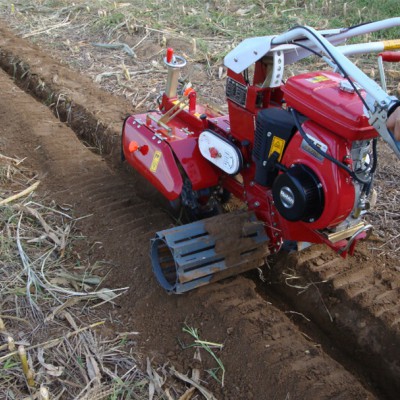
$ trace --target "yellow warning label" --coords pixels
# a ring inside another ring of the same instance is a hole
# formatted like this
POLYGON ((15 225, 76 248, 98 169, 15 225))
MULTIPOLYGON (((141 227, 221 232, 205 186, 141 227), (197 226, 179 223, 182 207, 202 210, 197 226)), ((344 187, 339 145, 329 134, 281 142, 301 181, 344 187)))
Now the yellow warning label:
POLYGON ((281 138, 275 136, 273 138, 269 154, 269 158, 274 152, 277 152, 279 155, 278 161, 280 161, 283 153, 284 148, 286 141, 281 138))
POLYGON ((400 40, 398 39, 394 40, 383 41, 384 49, 385 50, 391 50, 400 49, 400 40))
POLYGON ((331 79, 327 77, 322 75, 318 75, 320 76, 316 76, 312 78, 310 78, 307 80, 313 83, 317 83, 330 80, 331 79))
POLYGON ((154 173, 156 172, 160 161, 162 156, 162 153, 160 151, 156 151, 154 154, 152 162, 150 167, 150 171, 154 173))

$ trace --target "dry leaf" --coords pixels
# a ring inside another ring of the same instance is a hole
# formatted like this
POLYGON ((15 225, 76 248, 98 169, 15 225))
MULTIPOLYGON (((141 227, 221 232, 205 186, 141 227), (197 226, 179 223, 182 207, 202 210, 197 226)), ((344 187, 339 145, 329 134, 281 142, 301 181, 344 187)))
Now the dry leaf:
POLYGON ((162 387, 165 382, 165 378, 163 379, 151 366, 151 364, 149 358, 147 358, 147 371, 149 382, 149 400, 152 400, 155 392, 157 392, 157 394, 162 394, 163 392, 162 387))
POLYGON ((244 16, 250 13, 251 11, 255 6, 254 4, 246 8, 241 8, 236 11, 236 14, 240 16, 244 16))
POLYGON ((192 397, 196 389, 195 387, 192 387, 186 391, 178 400, 190 400, 192 397))
MULTIPOLYGON (((201 375, 200 369, 196 368, 193 368, 192 373, 192 380, 197 383, 200 383, 200 373, 201 375)), ((198 362, 199 363, 201 363, 202 360, 201 359, 200 348, 196 348, 196 350, 194 356, 194 360, 198 362)))
POLYGON ((177 371, 173 368, 170 368, 170 372, 178 378, 185 382, 190 384, 199 390, 207 400, 217 400, 217 398, 209 391, 208 390, 185 375, 177 371))
POLYGON ((44 349, 42 348, 38 348, 37 357, 38 360, 41 365, 45 368, 45 372, 49 375, 51 376, 58 377, 62 375, 64 371, 64 367, 60 366, 58 367, 52 364, 49 364, 45 362, 44 357, 44 349))
POLYGON ((101 380, 101 373, 97 362, 92 355, 88 354, 86 354, 86 362, 87 370, 90 380, 94 380, 95 384, 100 384, 101 380))

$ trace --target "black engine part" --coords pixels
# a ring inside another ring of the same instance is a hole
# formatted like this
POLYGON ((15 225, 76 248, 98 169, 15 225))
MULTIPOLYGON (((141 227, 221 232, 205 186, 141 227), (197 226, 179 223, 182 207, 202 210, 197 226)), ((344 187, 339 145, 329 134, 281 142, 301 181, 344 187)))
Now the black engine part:
POLYGON ((253 152, 253 159, 256 165, 255 182, 263 186, 271 186, 279 171, 275 166, 276 162, 280 160, 289 141, 296 129, 295 121, 289 112, 279 108, 268 108, 260 111, 257 115, 255 136, 253 152), (277 153, 277 157, 272 157, 273 153, 277 153))
POLYGON ((299 164, 289 168, 286 172, 279 175, 274 182, 272 189, 273 197, 275 205, 281 215, 286 219, 290 221, 296 221, 315 222, 321 215, 324 208, 324 195, 322 185, 315 173, 309 167, 299 164))

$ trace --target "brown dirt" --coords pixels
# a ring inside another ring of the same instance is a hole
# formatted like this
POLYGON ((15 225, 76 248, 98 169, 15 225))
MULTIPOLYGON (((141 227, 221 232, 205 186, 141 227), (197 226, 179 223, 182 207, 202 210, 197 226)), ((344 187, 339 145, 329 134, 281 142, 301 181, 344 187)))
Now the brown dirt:
MULTIPOLYGON (((274 263, 269 279, 275 283, 279 292, 292 303, 296 303, 296 308, 317 323, 330 338, 341 341, 342 345, 351 356, 362 360, 370 376, 378 377, 388 393, 398 393, 400 389, 400 319, 399 315, 400 305, 400 275, 397 260, 373 257, 366 243, 358 246, 355 256, 345 260, 321 246, 316 246, 298 255, 281 255, 278 261, 274 263)), ((262 290, 268 290, 267 286, 262 290)))
MULTIPOLYGON (((321 351, 317 344, 306 340, 284 314, 271 305, 267 305, 255 292, 254 283, 241 277, 220 285, 214 285, 184 296, 169 297, 158 287, 152 275, 148 254, 148 241, 155 231, 171 224, 168 216, 137 195, 133 179, 122 171, 117 174, 99 157, 83 146, 72 131, 54 118, 48 109, 17 88, 2 71, 0 77, 2 92, 0 100, 1 152, 20 157, 28 156, 28 161, 40 174, 43 182, 42 191, 46 191, 59 202, 73 204, 77 213, 90 216, 81 221, 81 230, 93 240, 93 259, 105 258, 113 263, 107 285, 120 286, 130 285, 130 290, 110 312, 109 329, 133 328, 141 332, 139 344, 159 361, 171 361, 175 367, 184 372, 191 368, 193 349, 182 350, 176 339, 189 343, 191 339, 182 333, 183 324, 200 328, 202 338, 216 342, 223 342, 225 346, 221 356, 227 371, 225 388, 220 390, 215 383, 210 382, 218 398, 234 399, 269 398, 283 398, 302 399, 307 397, 353 399, 370 399, 375 397, 362 387, 353 376, 321 351)), ((205 366, 211 367, 213 361, 205 359, 205 366)))
MULTIPOLYGON (((153 200, 143 180, 119 168, 111 169, 106 161, 86 148, 71 129, 54 118, 48 109, 17 88, 5 74, 0 72, 0 152, 13 156, 28 157, 28 162, 41 173, 42 189, 60 203, 73 204, 78 214, 87 216, 79 226, 93 244, 89 250, 92 260, 107 259, 112 265, 107 284, 115 287, 130 285, 130 290, 110 312, 109 330, 124 327, 141 332, 139 345, 159 362, 170 361, 179 371, 186 372, 192 367, 193 349, 182 350, 180 342, 190 343, 191 338, 181 332, 184 324, 198 328, 203 339, 224 343, 224 350, 219 354, 227 371, 225 388, 221 390, 213 380, 208 381, 218 398, 235 399, 267 398, 272 399, 302 399, 307 398, 330 399, 367 399, 375 397, 355 377, 325 353, 319 344, 309 339, 280 311, 257 294, 254 281, 241 277, 209 286, 183 296, 168 296, 157 285, 151 271, 149 256, 149 240, 156 231, 172 225, 170 218, 153 200)), ((395 399, 392 389, 398 375, 398 353, 393 345, 399 337, 398 296, 396 261, 386 259, 386 268, 381 259, 370 260, 360 252, 345 269, 340 262, 327 263, 336 256, 321 264, 315 252, 301 270, 296 263, 277 264, 276 270, 295 271, 307 282, 325 280, 330 282, 319 297, 295 302, 295 309, 305 312, 326 331, 342 332, 338 342, 342 345, 348 335, 355 354, 360 349, 373 352, 380 368, 391 371, 383 381, 380 373, 376 383, 388 387, 386 394, 395 399), (326 306, 335 317, 335 325, 321 316, 326 314, 326 306), (358 262, 367 267, 361 274, 352 271, 358 262), (389 338, 395 342, 382 342, 389 338), (321 306, 321 295, 325 302, 321 306)), ((92 143, 97 144, 116 161, 119 150, 119 134, 123 118, 129 111, 128 104, 100 90, 88 79, 55 62, 37 48, 18 38, 0 26, 0 65, 10 73, 21 77, 21 85, 49 104, 80 135, 92 143)), ((204 368, 216 367, 211 360, 204 358, 204 368)), ((280 285, 286 296, 289 291, 285 281, 280 285)))

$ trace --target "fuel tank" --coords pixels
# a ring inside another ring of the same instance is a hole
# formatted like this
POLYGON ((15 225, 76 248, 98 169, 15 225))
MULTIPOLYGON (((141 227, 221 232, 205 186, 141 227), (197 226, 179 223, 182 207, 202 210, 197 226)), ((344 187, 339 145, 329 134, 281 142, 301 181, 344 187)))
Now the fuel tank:
MULTIPOLYGON (((282 88, 287 105, 294 108, 302 114, 339 136, 343 137, 349 141, 370 139, 379 136, 374 128, 369 125, 368 119, 363 110, 364 105, 360 98, 348 81, 340 75, 332 72, 319 71, 295 76, 288 79, 286 83, 282 88)), ((364 90, 358 89, 359 93, 365 98, 366 94, 364 90)))

